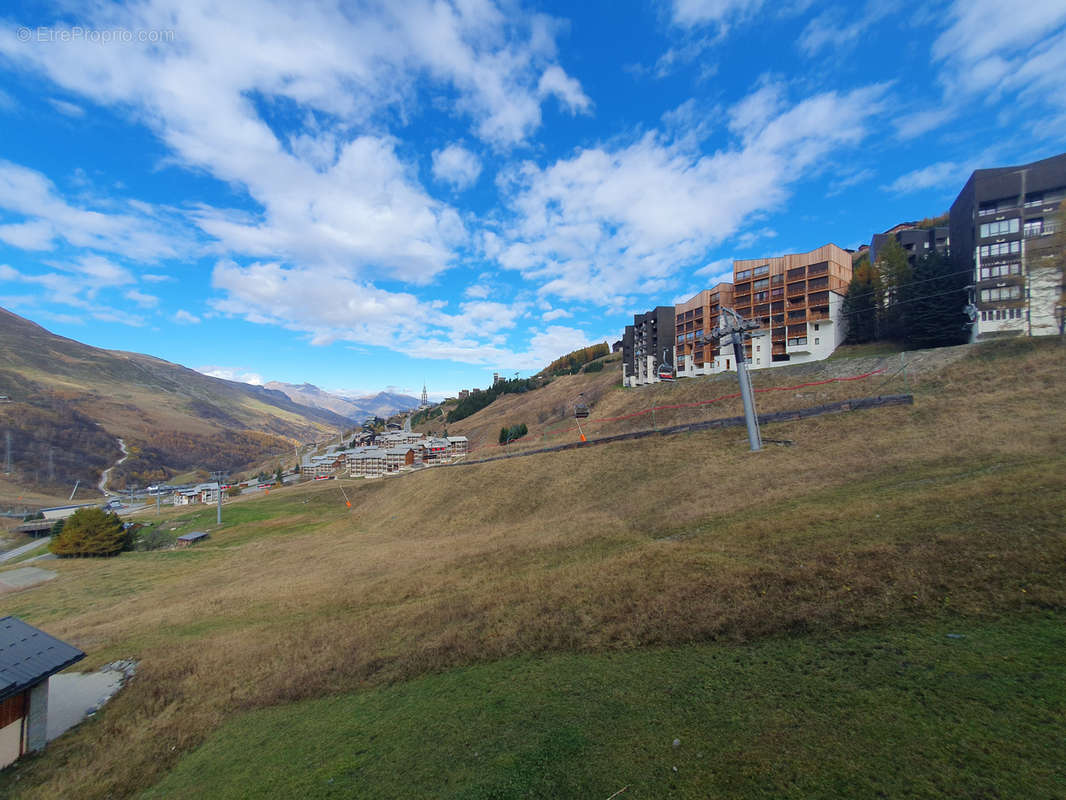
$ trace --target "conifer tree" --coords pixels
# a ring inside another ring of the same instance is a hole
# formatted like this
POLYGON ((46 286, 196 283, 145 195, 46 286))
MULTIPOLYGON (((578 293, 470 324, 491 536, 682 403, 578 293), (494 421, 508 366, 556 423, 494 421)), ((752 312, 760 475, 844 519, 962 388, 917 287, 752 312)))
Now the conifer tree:
POLYGON ((911 279, 900 288, 897 301, 904 335, 903 340, 908 348, 927 348, 963 344, 969 341, 971 323, 964 310, 969 301, 968 289, 969 275, 957 274, 951 262, 934 250, 916 262, 911 279))
POLYGON ((853 269, 853 276, 843 303, 842 312, 846 327, 846 343, 851 344, 859 344, 875 341, 878 337, 878 316, 881 306, 881 290, 878 273, 870 264, 868 256, 864 254, 856 263, 853 269))

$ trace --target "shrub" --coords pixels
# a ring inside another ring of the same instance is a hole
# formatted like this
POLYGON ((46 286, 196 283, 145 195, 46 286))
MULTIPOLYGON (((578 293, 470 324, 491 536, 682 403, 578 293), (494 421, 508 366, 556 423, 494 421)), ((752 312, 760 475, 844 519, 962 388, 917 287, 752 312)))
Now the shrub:
POLYGON ((139 534, 135 540, 134 549, 140 551, 149 551, 172 547, 177 538, 163 530, 154 528, 145 528, 138 532, 139 534))
POLYGON ((592 373, 602 371, 604 368, 604 361, 596 361, 587 364, 584 368, 584 373, 592 373))
POLYGON ((504 427, 500 429, 499 444, 505 444, 518 439, 524 436, 529 432, 526 423, 521 423, 508 427, 504 427))
POLYGON ((50 551, 59 556, 112 556, 129 547, 129 537, 123 527, 122 521, 116 514, 106 512, 98 508, 81 508, 66 520, 61 533, 50 542, 49 547, 50 551))

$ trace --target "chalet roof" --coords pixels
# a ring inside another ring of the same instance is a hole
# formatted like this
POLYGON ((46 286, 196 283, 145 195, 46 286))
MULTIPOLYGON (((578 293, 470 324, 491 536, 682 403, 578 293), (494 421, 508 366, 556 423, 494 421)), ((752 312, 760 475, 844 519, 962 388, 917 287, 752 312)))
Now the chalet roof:
POLYGON ((0 699, 22 692, 85 657, 84 652, 12 616, 0 618, 0 699))
POLYGON ((446 438, 450 442, 464 442, 468 441, 467 437, 463 436, 450 436, 446 438))

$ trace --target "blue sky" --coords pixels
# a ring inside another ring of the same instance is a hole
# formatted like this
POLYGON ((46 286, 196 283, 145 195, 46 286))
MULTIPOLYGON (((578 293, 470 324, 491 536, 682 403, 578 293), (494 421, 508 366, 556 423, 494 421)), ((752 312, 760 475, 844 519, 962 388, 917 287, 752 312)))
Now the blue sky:
POLYGON ((492 371, 527 374, 577 346, 618 338, 633 313, 684 299, 728 276, 731 260, 805 251, 830 241, 853 249, 896 222, 943 212, 972 169, 1028 161, 1066 150, 1066 5, 1061 0, 837 3, 688 0, 623 3, 528 3, 486 0, 393 0, 380 4, 146 0, 134 3, 14 4, 0 15, 0 305, 66 336, 101 347, 141 351, 229 378, 313 383, 328 389, 366 394, 386 387, 418 394, 424 380, 435 397, 490 383, 492 371))

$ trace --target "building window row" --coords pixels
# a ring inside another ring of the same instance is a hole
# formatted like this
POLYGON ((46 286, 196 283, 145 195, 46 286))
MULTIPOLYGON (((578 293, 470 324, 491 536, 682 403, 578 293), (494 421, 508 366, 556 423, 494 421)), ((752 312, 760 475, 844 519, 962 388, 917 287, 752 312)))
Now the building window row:
POLYGON ((981 280, 987 280, 1012 275, 1021 274, 1021 266, 1020 262, 1005 262, 998 264, 993 264, 989 266, 982 266, 980 272, 981 280))
POLYGON ((978 216, 983 216, 994 215, 1017 207, 1019 199, 1017 196, 1006 198, 1001 198, 996 200, 981 202, 978 212, 978 216))
POLYGON ((1015 309, 1003 309, 985 310, 981 312, 981 317, 982 321, 1010 320, 1019 320, 1024 319, 1025 309, 1015 309))
POLYGON ((979 234, 981 238, 1017 233, 1019 230, 1019 218, 1014 218, 981 224, 979 234))
POLYGON ((1021 287, 1016 284, 1011 286, 1001 287, 990 289, 981 289, 981 302, 989 302, 1016 299, 1021 299, 1021 287))
POLYGON ((1019 240, 1015 240, 1007 242, 1002 242, 981 246, 978 248, 980 257, 984 258, 992 256, 1020 253, 1021 244, 1019 240))
POLYGON ((757 277, 758 276, 767 275, 769 272, 769 265, 765 265, 754 268, 752 271, 752 275, 757 277))

